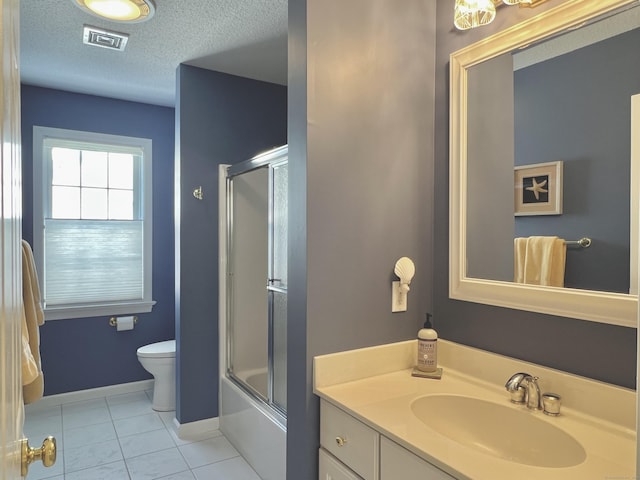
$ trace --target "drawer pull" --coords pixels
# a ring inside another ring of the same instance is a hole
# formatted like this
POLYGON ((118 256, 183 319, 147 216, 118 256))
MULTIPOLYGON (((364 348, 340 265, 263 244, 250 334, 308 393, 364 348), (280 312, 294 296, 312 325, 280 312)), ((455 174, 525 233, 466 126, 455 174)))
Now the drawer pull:
POLYGON ((337 437, 336 438, 336 442, 339 447, 340 447, 344 446, 347 442, 346 438, 339 436, 337 437))

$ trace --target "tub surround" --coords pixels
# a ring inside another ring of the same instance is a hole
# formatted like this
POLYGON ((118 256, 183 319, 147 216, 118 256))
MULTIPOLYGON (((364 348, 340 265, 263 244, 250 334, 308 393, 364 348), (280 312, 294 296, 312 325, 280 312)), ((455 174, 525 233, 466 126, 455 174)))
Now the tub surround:
POLYGON ((445 369, 441 380, 424 379, 410 376, 417 352, 417 341, 402 342, 314 357, 314 393, 450 475, 462 479, 543 478, 547 479, 630 478, 635 477, 635 391, 607 384, 439 339, 439 365, 445 369), (412 413, 411 404, 414 399, 427 395, 441 393, 469 396, 496 403, 534 415, 540 420, 556 426, 573 436, 586 450, 586 460, 576 466, 560 468, 542 468, 508 461, 465 447, 426 427, 412 413), (540 378, 541 391, 557 393, 562 396, 561 417, 549 417, 538 411, 527 411, 525 406, 511 404, 503 383, 515 372, 527 372, 540 378))
POLYGON ((220 387, 221 400, 220 415, 220 430, 260 476, 265 479, 284 479, 286 475, 286 419, 279 416, 251 397, 225 376, 222 376, 220 387))

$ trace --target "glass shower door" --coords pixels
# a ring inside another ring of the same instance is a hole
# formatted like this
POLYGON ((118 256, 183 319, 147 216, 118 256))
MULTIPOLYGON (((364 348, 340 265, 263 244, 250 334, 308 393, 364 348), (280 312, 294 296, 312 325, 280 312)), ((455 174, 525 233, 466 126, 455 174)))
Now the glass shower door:
POLYGON ((265 284, 268 273, 268 258, 269 174, 269 167, 264 167, 237 175, 230 179, 231 201, 231 230, 228 279, 230 320, 228 325, 229 345, 229 369, 232 376, 260 397, 266 400, 268 396, 268 372, 269 302, 265 284))
POLYGON ((271 334, 270 345, 270 353, 272 377, 270 397, 274 405, 286 413, 287 341, 287 250, 288 222, 288 163, 285 161, 271 166, 271 195, 270 250, 271 256, 268 289, 269 293, 271 334))
POLYGON ((286 148, 265 155, 265 159, 255 158, 243 164, 235 165, 229 169, 227 180, 228 210, 227 333, 227 375, 236 383, 282 415, 286 415, 286 379, 287 359, 286 352, 287 266, 287 207, 288 185, 287 152, 286 148))

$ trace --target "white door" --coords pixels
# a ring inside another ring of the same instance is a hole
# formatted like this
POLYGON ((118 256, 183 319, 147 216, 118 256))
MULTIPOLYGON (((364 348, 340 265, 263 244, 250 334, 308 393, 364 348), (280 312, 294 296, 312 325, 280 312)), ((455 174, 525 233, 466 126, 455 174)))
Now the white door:
POLYGON ((22 301, 21 258, 21 174, 19 68, 18 64, 19 54, 18 41, 19 37, 18 0, 0 0, 2 46, 1 53, 3 71, 1 80, 2 98, 2 114, 0 122, 0 132, 2 143, 0 147, 0 259, 2 270, 0 289, 0 430, 1 439, 0 480, 17 480, 21 478, 21 440, 23 424, 23 409, 21 379, 21 307, 22 301))
MULTIPOLYGON (((638 252, 639 248, 638 242, 640 241, 638 233, 639 229, 640 221, 638 217, 640 209, 637 207, 640 202, 639 188, 635 188, 632 183, 631 192, 632 192, 631 205, 632 216, 631 221, 631 259, 632 273, 631 278, 632 284, 631 293, 637 295, 640 282, 638 264, 640 261, 638 252), (636 271, 632 270, 635 265, 636 271)), ((640 93, 631 97, 631 160, 632 169, 640 163, 640 93)), ((637 358, 637 371, 640 372, 640 308, 638 308, 638 314, 637 333, 638 337, 637 358)), ((636 395, 637 407, 637 432, 640 432, 640 395, 636 395)), ((638 446, 640 443, 637 439, 637 457, 636 476, 640 475, 640 450, 638 446)), ((631 172, 632 181, 638 181, 639 172, 631 172)))

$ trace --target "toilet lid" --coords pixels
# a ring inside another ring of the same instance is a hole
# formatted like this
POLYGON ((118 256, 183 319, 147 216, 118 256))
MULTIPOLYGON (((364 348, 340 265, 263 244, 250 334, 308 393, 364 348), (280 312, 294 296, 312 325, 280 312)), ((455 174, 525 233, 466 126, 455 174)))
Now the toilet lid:
POLYGON ((175 357, 176 349, 176 345, 175 340, 169 340, 167 341, 159 342, 147 345, 140 347, 137 351, 137 355, 141 357, 159 358, 168 357, 175 357))

